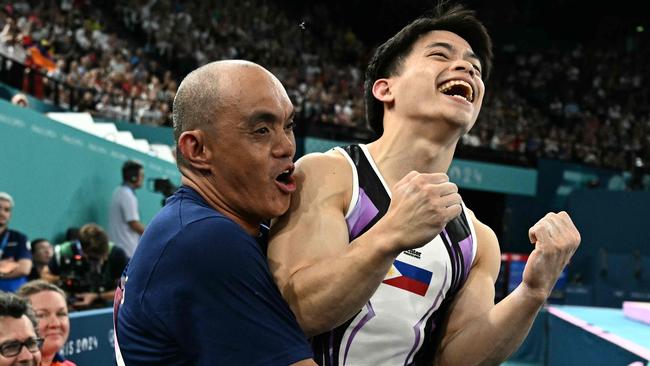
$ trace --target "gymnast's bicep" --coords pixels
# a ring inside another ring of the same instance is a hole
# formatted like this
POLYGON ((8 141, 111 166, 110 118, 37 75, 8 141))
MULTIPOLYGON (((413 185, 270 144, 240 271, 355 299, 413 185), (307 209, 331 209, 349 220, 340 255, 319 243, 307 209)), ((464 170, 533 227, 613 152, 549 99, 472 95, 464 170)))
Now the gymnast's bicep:
POLYGON ((272 225, 268 249, 268 259, 270 269, 281 290, 293 274, 302 269, 341 252, 349 242, 345 213, 351 194, 351 171, 344 157, 337 153, 310 154, 297 161, 295 174, 297 189, 292 198, 290 207, 286 214, 275 220, 272 225))

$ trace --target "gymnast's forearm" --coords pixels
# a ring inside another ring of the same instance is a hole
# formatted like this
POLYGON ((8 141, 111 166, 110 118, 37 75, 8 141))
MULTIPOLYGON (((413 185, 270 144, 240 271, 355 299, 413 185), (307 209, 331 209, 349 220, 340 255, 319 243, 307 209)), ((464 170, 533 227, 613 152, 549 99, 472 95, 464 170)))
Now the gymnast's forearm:
POLYGON ((493 307, 489 311, 470 322, 461 330, 448 339, 443 341, 437 359, 436 365, 499 365, 511 355, 521 344, 526 337, 545 299, 537 294, 528 290, 525 285, 520 285, 515 291, 493 307))

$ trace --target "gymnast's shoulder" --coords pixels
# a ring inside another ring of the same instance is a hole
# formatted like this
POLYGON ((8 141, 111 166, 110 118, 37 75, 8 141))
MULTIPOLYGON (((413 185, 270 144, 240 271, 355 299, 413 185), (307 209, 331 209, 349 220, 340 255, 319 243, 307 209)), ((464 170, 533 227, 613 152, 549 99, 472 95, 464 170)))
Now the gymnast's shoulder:
POLYGON ((322 199, 335 199, 343 203, 347 203, 350 198, 352 190, 352 169, 346 157, 336 150, 332 149, 324 153, 310 153, 300 158, 296 163, 296 168, 294 172, 294 176, 297 184, 297 190, 293 195, 312 199, 319 197, 322 199))

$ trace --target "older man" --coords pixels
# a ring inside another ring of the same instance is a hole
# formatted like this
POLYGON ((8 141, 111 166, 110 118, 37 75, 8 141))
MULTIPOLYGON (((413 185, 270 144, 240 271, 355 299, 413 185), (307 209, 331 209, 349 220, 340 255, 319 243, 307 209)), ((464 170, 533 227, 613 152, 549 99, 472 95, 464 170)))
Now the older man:
POLYGON ((0 291, 14 292, 23 284, 27 281, 27 277, 30 273, 32 265, 32 258, 30 250, 30 245, 25 235, 17 231, 8 228, 14 206, 14 200, 7 192, 0 192, 0 291))
POLYGON ((177 144, 177 159, 182 178, 182 185, 148 227, 126 271, 123 298, 116 294, 116 303, 121 304, 116 312, 117 359, 119 364, 156 365, 314 365, 310 348, 291 311, 282 298, 268 270, 264 249, 266 237, 262 222, 285 213, 296 185, 292 177, 295 150, 293 107, 283 86, 271 73, 258 65, 244 61, 221 61, 206 65, 190 73, 181 84, 174 101, 174 131, 177 144))
POLYGON ((42 340, 38 338, 35 331, 37 322, 27 302, 16 295, 0 291, 0 366, 11 366, 15 365, 32 366, 36 366, 40 364, 41 358, 40 347, 42 340))

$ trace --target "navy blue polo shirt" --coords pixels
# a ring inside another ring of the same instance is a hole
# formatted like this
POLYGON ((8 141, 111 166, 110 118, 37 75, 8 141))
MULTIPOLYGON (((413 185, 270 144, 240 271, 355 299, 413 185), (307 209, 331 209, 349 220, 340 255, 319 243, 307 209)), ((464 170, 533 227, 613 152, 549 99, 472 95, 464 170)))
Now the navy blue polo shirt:
POLYGON ((187 187, 181 187, 167 202, 165 206, 148 226, 126 271, 123 302, 118 311, 116 331, 119 346, 126 365, 286 365, 312 357, 311 349, 293 314, 272 279, 265 257, 258 242, 238 225, 209 206, 198 193, 187 187))
MULTIPOLYGON (((0 260, 11 259, 17 261, 23 259, 32 259, 31 250, 26 236, 18 231, 8 229, 1 233, 0 234, 0 260)), ((9 279, 0 279, 0 291, 14 292, 23 284, 27 281, 27 276, 9 279)))

